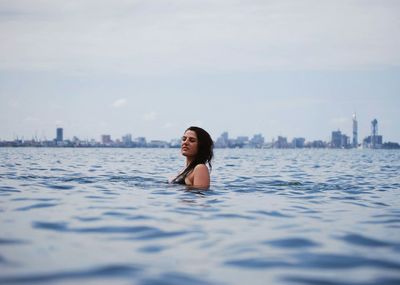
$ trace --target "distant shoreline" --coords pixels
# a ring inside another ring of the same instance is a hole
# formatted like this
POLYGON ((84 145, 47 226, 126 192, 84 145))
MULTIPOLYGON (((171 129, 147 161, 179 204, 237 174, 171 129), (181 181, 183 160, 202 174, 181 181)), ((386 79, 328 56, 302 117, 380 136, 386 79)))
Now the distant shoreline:
MULTIPOLYGON (((43 146, 21 145, 16 146, 14 145, 0 145, 0 148, 38 148, 61 149, 77 149, 75 148, 84 149, 178 149, 181 147, 173 147, 171 146, 165 147, 149 146, 143 147, 117 146, 43 146)), ((323 149, 332 150, 400 150, 400 147, 388 147, 374 148, 376 149, 370 148, 365 148, 361 147, 357 148, 344 148, 322 147, 301 147, 303 148, 297 147, 298 148, 290 147, 283 148, 271 147, 227 147, 223 148, 217 147, 214 149, 242 149, 246 150, 251 149, 267 150, 272 149, 283 150, 281 149, 290 150, 319 150, 323 149)))

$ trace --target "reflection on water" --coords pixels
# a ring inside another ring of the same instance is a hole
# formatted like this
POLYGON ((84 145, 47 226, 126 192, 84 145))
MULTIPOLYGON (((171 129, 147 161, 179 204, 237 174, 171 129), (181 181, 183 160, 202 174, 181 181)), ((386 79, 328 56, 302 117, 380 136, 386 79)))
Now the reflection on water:
POLYGON ((207 191, 191 191, 179 185, 171 185, 166 182, 182 168, 183 160, 175 149, 70 149, 0 148, 0 284, 69 284, 73 283, 118 284, 400 284, 400 151, 344 150, 216 150, 216 159, 212 174, 212 188, 207 191))

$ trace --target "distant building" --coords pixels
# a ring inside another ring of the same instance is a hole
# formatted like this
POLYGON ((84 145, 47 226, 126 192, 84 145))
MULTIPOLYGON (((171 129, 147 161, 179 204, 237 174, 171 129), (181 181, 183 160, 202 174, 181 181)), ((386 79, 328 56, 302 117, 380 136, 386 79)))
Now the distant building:
POLYGON ((264 144, 264 137, 260 134, 255 134, 251 140, 250 141, 250 145, 256 148, 262 148, 264 144))
POLYGON ((340 130, 336 131, 334 131, 332 132, 331 143, 331 147, 334 148, 348 148, 349 146, 349 138, 347 135, 343 134, 342 134, 340 130))
POLYGON ((315 140, 306 144, 306 147, 315 148, 325 148, 327 147, 326 143, 321 140, 315 140))
POLYGON ((58 142, 62 142, 63 140, 63 128, 57 128, 56 131, 56 141, 58 142))
POLYGON ((180 148, 181 146, 181 139, 172 139, 170 142, 170 147, 173 148, 180 148))
POLYGON ((358 146, 358 123, 356 118, 356 114, 354 112, 353 116, 353 120, 352 121, 353 123, 352 127, 353 133, 352 146, 353 148, 357 148, 358 146))
POLYGON ((380 146, 382 143, 382 141, 378 142, 378 123, 377 119, 374 119, 371 123, 371 142, 372 148, 377 148, 379 144, 380 146))
POLYGON ((128 134, 122 137, 122 144, 125 146, 132 146, 133 142, 132 139, 132 135, 130 134, 128 134))
POLYGON ((145 137, 139 137, 135 139, 135 143, 136 142, 138 147, 147 147, 147 142, 145 137))
POLYGON ((382 148, 387 149, 400 149, 400 144, 395 142, 385 142, 382 146, 382 148))
POLYGON ((292 142, 292 146, 295 148, 304 148, 305 142, 305 138, 293 138, 292 142))
POLYGON ((289 146, 287 140, 287 138, 286 137, 278 136, 278 138, 274 143, 274 148, 288 148, 289 146))
POLYGON ((349 148, 351 147, 350 142, 350 137, 344 134, 342 136, 342 148, 349 148))
POLYGON ((148 147, 155 148, 168 148, 169 146, 168 142, 160 140, 151 140, 148 145, 148 147))
POLYGON ((238 147, 240 148, 247 147, 249 144, 249 137, 245 136, 241 136, 237 137, 235 144, 237 148, 238 147))
POLYGON ((220 137, 218 137, 215 143, 215 147, 218 148, 224 148, 228 147, 229 143, 229 141, 228 132, 223 132, 225 133, 222 133, 220 137))
POLYGON ((111 135, 102 135, 101 138, 101 143, 104 145, 110 145, 112 144, 111 135))
POLYGON ((366 137, 363 141, 363 147, 368 148, 381 148, 383 143, 383 138, 381 135, 378 135, 374 136, 370 136, 366 137))
POLYGON ((373 119, 375 120, 371 121, 371 135, 364 139, 363 142, 363 146, 367 148, 374 148, 372 149, 378 148, 382 148, 383 142, 383 137, 380 135, 378 135, 378 123, 377 119, 373 119))
POLYGON ((334 148, 341 148, 342 146, 342 134, 340 130, 336 131, 334 131, 332 132, 331 141, 331 147, 334 148))

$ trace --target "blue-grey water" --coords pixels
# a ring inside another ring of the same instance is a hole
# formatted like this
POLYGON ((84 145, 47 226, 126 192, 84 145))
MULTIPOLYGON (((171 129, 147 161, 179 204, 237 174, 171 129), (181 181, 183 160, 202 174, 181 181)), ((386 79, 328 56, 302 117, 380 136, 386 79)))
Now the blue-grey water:
POLYGON ((400 151, 376 150, 271 150, 216 149, 212 176, 212 185, 210 191, 187 191, 184 186, 166 184, 166 181, 183 167, 184 161, 177 149, 94 149, 0 148, 0 284, 268 284, 400 284, 400 151))

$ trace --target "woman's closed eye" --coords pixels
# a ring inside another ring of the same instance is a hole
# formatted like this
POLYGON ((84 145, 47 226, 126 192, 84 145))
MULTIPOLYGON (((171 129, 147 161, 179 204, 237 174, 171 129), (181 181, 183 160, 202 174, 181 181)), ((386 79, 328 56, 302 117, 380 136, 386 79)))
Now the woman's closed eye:
POLYGON ((182 139, 183 143, 184 142, 188 139, 189 142, 194 143, 197 141, 195 138, 191 138, 190 136, 189 140, 187 137, 183 136, 182 139))

